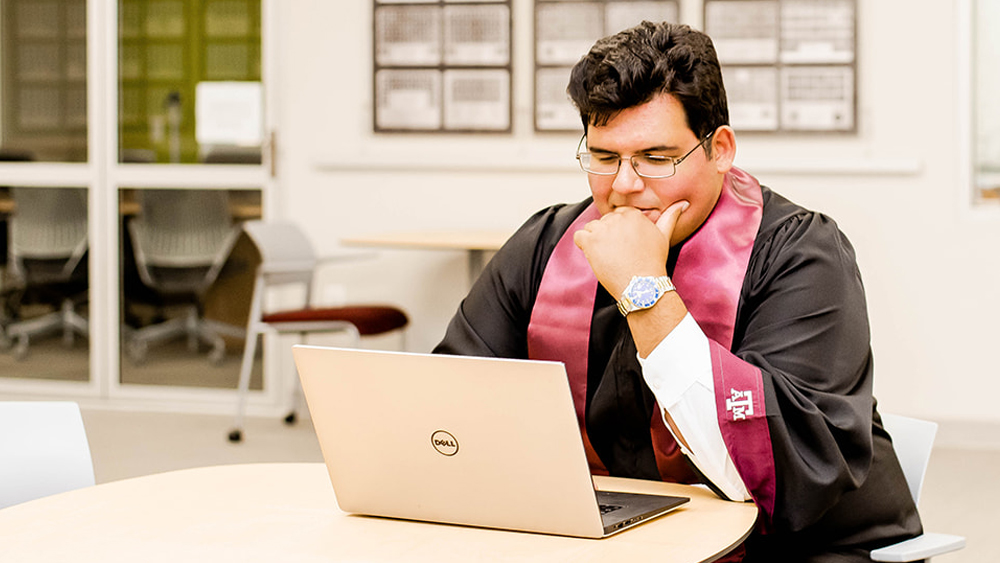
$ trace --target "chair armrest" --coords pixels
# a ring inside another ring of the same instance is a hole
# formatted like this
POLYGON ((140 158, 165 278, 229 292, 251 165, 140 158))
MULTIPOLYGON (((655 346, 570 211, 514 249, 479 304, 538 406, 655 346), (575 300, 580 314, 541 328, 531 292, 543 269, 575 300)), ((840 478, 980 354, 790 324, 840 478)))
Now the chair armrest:
POLYGON ((895 544, 871 551, 870 557, 873 561, 894 562, 905 562, 916 561, 964 548, 966 543, 965 537, 961 536, 932 533, 926 533, 920 536, 895 544))

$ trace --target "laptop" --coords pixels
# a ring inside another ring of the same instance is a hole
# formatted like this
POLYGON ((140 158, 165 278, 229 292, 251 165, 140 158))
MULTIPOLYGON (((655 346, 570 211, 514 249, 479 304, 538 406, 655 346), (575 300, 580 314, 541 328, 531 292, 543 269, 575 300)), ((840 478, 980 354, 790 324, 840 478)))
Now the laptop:
POLYGON ((596 491, 591 477, 563 363, 552 362, 390 352, 298 345, 292 349, 304 392, 339 507, 347 513, 589 538, 604 538, 670 511, 690 500, 683 497, 596 491))

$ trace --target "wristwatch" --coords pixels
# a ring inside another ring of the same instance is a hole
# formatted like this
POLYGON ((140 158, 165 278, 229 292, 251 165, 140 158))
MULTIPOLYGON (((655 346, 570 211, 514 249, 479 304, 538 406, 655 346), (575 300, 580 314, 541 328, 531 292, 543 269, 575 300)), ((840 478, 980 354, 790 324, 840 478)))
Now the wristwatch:
POLYGON ((624 317, 630 312, 650 308, 667 292, 674 291, 675 287, 668 276, 633 276, 617 303, 619 310, 624 317))

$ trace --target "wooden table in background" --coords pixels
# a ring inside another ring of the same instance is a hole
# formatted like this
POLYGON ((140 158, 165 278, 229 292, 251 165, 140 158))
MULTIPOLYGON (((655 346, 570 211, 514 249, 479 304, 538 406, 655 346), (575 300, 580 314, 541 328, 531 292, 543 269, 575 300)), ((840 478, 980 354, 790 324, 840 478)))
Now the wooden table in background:
POLYGON ((344 245, 351 245, 405 249, 458 250, 468 251, 468 276, 470 285, 477 279, 486 263, 486 254, 500 249, 512 233, 508 231, 478 230, 464 230, 460 231, 405 231, 376 234, 347 238, 341 241, 344 245))

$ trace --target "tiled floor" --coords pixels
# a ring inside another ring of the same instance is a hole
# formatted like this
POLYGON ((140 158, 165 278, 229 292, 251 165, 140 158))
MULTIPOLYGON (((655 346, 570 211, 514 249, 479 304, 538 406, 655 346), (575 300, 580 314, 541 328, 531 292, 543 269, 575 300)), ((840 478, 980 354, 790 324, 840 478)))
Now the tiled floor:
MULTIPOLYGON (((97 480, 103 482, 182 468, 231 463, 321 461, 321 455, 309 419, 289 428, 279 419, 250 418, 246 423, 244 443, 232 444, 226 440, 233 418, 226 416, 83 410, 84 420, 90 442, 97 480)), ((929 531, 966 535, 968 544, 963 551, 935 558, 935 562, 972 563, 1000 561, 1000 544, 991 540, 1000 521, 1000 451, 940 448, 933 454, 920 504, 925 527, 929 531)))

